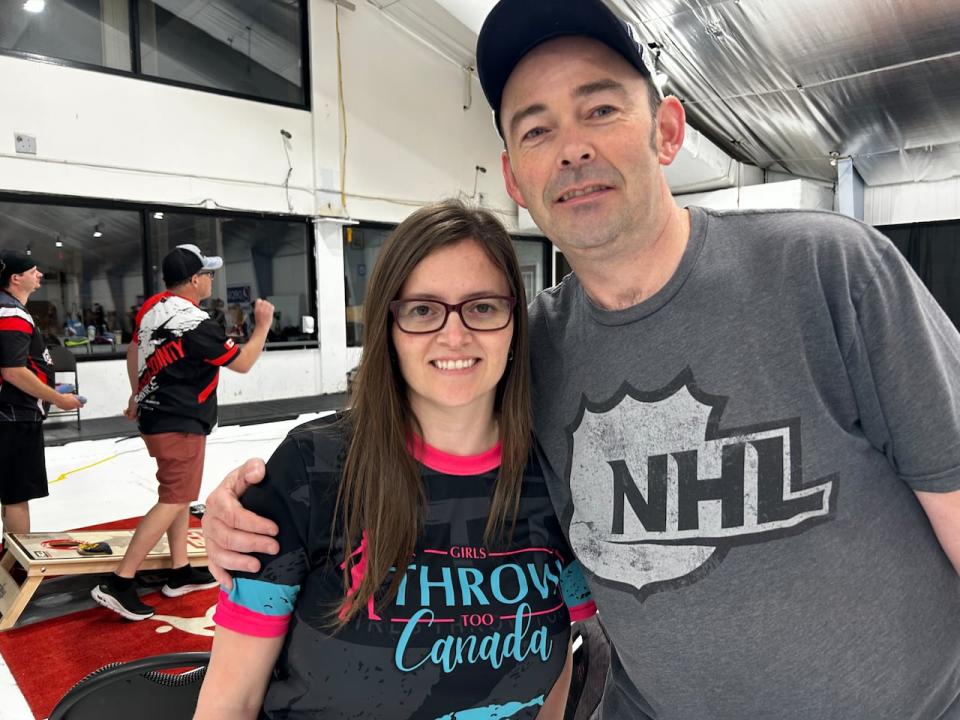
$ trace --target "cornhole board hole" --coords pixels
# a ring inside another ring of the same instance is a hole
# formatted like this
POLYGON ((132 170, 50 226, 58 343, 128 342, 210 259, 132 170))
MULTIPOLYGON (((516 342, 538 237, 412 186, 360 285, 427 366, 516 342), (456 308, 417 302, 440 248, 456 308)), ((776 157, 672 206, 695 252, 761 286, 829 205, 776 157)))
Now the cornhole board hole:
MULTIPOLYGON (((105 573, 113 571, 119 564, 133 536, 134 530, 118 530, 80 531, 56 533, 8 533, 4 535, 4 546, 7 550, 0 562, 0 631, 12 628, 45 577, 105 573), (76 547, 62 547, 64 541, 82 543, 106 542, 110 547, 111 553, 107 555, 81 555, 76 547), (26 578, 21 585, 12 576, 10 572, 16 562, 26 570, 26 578)), ((192 527, 188 532, 188 562, 195 566, 207 566, 207 557, 202 531, 192 527)), ((170 566, 170 555, 166 537, 162 537, 140 566, 138 570, 153 570, 170 566)))

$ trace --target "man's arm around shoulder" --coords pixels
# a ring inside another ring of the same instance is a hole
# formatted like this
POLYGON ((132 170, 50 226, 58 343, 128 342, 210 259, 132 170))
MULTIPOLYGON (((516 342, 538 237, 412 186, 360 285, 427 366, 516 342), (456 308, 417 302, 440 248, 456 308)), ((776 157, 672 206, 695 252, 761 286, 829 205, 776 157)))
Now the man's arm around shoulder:
POLYGON ((930 522, 941 546, 955 568, 960 574, 960 490, 941 493, 916 491, 916 495, 930 522))

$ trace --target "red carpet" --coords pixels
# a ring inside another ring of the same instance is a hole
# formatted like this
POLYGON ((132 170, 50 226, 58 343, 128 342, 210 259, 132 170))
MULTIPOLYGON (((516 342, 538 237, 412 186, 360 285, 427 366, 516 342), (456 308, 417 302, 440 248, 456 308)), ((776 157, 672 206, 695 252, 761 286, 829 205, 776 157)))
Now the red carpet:
MULTIPOLYGON (((146 656, 172 652, 209 650, 212 644, 213 625, 211 618, 218 590, 214 588, 175 598, 167 598, 157 591, 141 597, 156 608, 156 615, 144 621, 130 622, 103 608, 89 609, 0 633, 0 651, 36 719, 46 718, 66 691, 87 674, 111 662, 123 662, 146 656)), ((136 518, 86 529, 133 528, 140 518, 136 518)))

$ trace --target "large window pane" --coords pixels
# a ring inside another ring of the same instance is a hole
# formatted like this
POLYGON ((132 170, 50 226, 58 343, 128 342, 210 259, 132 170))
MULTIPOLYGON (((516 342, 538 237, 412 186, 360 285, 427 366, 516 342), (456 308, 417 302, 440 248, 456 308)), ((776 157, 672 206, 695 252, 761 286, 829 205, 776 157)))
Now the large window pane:
POLYGON ((363 324, 362 315, 366 294, 367 280, 382 246, 392 229, 387 227, 355 226, 347 226, 344 233, 344 247, 346 326, 347 346, 362 346, 363 324))
POLYGON ((167 212, 151 214, 150 219, 152 255, 151 260, 154 288, 159 291, 165 287, 162 278, 162 259, 176 245, 190 243, 197 245, 205 254, 222 256, 225 267, 214 275, 214 295, 202 304, 212 317, 222 323, 228 335, 240 342, 246 341, 253 329, 253 303, 258 298, 269 299, 276 307, 267 344, 276 347, 316 342, 316 330, 304 330, 302 319, 306 316, 315 317, 315 304, 309 276, 312 266, 309 225, 305 222, 241 217, 228 217, 167 212))
MULTIPOLYGON (((393 228, 386 226, 357 225, 345 227, 343 248, 345 275, 346 334, 348 346, 361 346, 363 333, 362 318, 368 278, 382 246, 393 228)), ((552 284, 549 261, 550 255, 550 244, 544 239, 524 239, 514 238, 514 246, 517 253, 528 302, 540 291, 552 284)))
POLYGON ((219 0, 215 2, 184 2, 180 0, 138 0, 142 73, 148 75, 263 98, 299 104, 305 103, 302 75, 301 18, 299 3, 286 0, 219 0))
POLYGON ((30 297, 27 306, 48 344, 63 344, 82 358, 109 355, 123 351, 131 336, 133 319, 143 299, 142 266, 142 240, 140 212, 0 201, 0 235, 4 246, 30 253, 44 275, 42 287, 30 297))
POLYGON ((0 48, 123 70, 132 70, 129 11, 128 0, 0 0, 0 48))
POLYGON ((550 254, 544 251, 550 247, 542 240, 514 239, 514 246, 517 253, 527 301, 529 303, 539 291, 551 285, 549 278, 551 269, 546 264, 550 254))

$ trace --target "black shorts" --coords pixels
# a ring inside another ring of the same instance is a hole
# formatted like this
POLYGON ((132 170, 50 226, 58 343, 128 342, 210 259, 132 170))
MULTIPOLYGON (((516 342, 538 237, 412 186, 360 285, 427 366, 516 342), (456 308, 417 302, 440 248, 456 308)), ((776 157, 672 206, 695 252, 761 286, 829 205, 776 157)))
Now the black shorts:
POLYGON ((41 422, 0 422, 0 504, 7 505, 17 504, 49 495, 48 489, 44 450, 44 440, 41 422))

